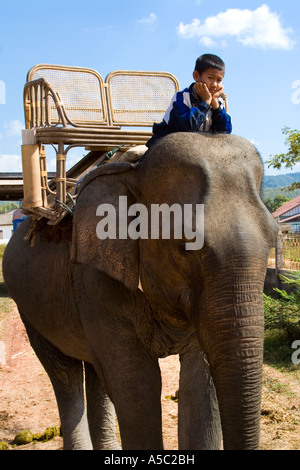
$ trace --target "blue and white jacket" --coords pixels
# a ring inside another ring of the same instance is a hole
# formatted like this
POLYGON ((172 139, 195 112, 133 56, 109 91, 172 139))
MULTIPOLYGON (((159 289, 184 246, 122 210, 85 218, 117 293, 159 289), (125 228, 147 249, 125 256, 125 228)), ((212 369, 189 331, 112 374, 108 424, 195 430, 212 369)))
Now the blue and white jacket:
POLYGON ((195 83, 191 83, 190 87, 176 93, 173 98, 167 110, 161 123, 154 123, 153 128, 153 136, 146 144, 148 148, 152 147, 159 139, 173 132, 198 132, 225 133, 231 134, 232 130, 231 118, 227 113, 225 109, 223 100, 219 98, 220 107, 214 111, 205 101, 200 101, 193 87, 195 83))

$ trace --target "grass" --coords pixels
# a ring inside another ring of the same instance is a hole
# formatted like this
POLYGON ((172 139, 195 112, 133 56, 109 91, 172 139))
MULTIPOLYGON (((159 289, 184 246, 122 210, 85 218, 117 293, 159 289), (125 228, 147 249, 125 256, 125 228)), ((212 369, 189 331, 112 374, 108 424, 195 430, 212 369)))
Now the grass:
MULTIPOLYGON (((293 370, 294 365, 291 360, 292 352, 293 354, 292 344, 294 340, 290 338, 290 335, 283 329, 275 329, 273 330, 268 330, 265 332, 264 351, 264 362, 270 365, 273 365, 278 368, 284 368, 288 370, 288 371, 293 370)), ((298 340, 300 340, 300 331, 298 340)))
MULTIPOLYGON (((294 286, 290 293, 283 290, 276 290, 277 299, 264 295, 265 317, 265 323, 266 327, 264 345, 264 359, 262 405, 261 427, 262 435, 262 449, 298 450, 300 439, 300 364, 295 364, 291 357, 296 350, 292 347, 294 340, 300 340, 300 273, 294 273, 293 279, 288 282, 294 286)), ((300 356, 300 351, 296 355, 298 363, 300 356)))

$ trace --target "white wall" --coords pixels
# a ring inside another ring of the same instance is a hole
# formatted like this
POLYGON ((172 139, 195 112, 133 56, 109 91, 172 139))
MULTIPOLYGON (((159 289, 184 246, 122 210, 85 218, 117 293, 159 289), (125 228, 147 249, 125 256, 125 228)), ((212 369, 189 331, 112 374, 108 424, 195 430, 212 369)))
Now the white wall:
POLYGON ((0 244, 8 243, 9 239, 11 238, 13 227, 12 225, 4 225, 0 226, 0 232, 2 232, 2 235, 0 239, 0 244))

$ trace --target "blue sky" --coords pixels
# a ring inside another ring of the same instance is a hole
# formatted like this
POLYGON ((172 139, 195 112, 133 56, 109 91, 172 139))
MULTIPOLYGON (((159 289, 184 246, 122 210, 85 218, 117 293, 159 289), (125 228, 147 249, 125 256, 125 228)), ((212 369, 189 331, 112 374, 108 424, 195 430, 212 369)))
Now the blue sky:
MULTIPOLYGON (((35 0, 0 0, 0 171, 21 171, 20 145, 21 141, 21 130, 24 126, 22 95, 27 72, 36 63, 47 63, 82 66, 96 69, 105 78, 108 73, 116 69, 169 71, 178 78, 182 89, 192 83, 192 73, 196 58, 203 53, 210 52, 221 56, 226 64, 225 91, 228 95, 234 133, 250 140, 258 147, 264 160, 268 160, 271 154, 280 153, 286 150, 281 129, 285 126, 300 130, 300 4, 299 0, 243 0, 239 1, 203 0, 115 0, 111 2, 99 0, 53 0, 49 3, 35 0)), ((279 172, 265 167, 266 174, 279 174, 279 172)), ((300 171, 300 165, 292 170, 300 171)), ((284 168, 280 173, 290 172, 284 168)))

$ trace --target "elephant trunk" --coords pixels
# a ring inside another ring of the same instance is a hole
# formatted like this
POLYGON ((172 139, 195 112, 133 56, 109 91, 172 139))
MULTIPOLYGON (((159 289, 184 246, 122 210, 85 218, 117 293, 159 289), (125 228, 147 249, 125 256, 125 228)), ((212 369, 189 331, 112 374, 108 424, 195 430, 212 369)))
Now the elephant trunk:
POLYGON ((244 273, 239 272, 227 280, 214 279, 209 281, 210 286, 204 294, 205 312, 200 321, 199 330, 201 340, 208 357, 218 399, 222 426, 224 449, 258 449, 259 445, 263 351, 264 321, 262 291, 263 281, 253 278, 253 271, 251 276, 244 273))

